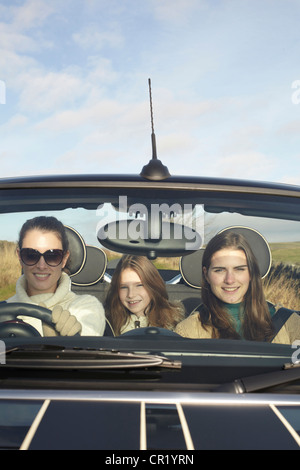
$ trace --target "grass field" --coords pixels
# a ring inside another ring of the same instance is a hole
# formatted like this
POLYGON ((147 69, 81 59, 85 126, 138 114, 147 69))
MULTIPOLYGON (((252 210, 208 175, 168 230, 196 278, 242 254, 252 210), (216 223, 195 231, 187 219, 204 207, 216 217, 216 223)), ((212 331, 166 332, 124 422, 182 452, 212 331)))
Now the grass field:
POLYGON ((15 284, 18 278, 21 274, 21 269, 16 252, 16 244, 12 242, 0 241, 1 264, 0 265, 0 300, 4 300, 15 294, 15 284))
MULTIPOLYGON (((264 282, 264 287, 267 299, 276 304, 280 303, 286 307, 300 310, 300 242, 292 243, 276 243, 270 244, 273 260, 273 265, 271 270, 264 282)), ((16 282, 21 274, 21 270, 16 251, 16 245, 12 242, 0 241, 1 264, 0 267, 0 300, 4 300, 14 295, 16 282)), ((154 263, 158 269, 165 269, 178 270, 179 258, 158 258, 154 263)), ((111 252, 107 252, 108 260, 117 259, 120 255, 111 252)))
POLYGON ((288 243, 271 243, 270 246, 272 257, 274 263, 282 263, 294 265, 298 266, 300 269, 300 242, 292 242, 288 243))

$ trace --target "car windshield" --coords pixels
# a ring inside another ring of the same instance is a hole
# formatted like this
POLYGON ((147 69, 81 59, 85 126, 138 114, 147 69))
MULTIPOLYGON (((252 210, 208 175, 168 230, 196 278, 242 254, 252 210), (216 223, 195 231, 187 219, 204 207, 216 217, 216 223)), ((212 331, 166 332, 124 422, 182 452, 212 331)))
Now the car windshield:
MULTIPOLYGON (((40 216, 55 217, 67 227, 79 235, 86 252, 73 271, 69 273, 72 283, 72 291, 80 296, 89 295, 95 297, 105 306, 113 275, 121 257, 125 254, 137 255, 147 259, 155 266, 163 280, 170 302, 180 303, 184 311, 181 321, 197 312, 202 303, 202 284, 203 272, 199 254, 203 252, 209 241, 219 233, 229 228, 236 231, 247 229, 257 236, 252 243, 254 252, 262 240, 264 248, 258 255, 265 298, 276 309, 283 307, 292 311, 300 312, 300 232, 299 207, 296 203, 297 198, 289 197, 283 188, 276 197, 269 188, 269 194, 263 194, 254 187, 248 192, 235 192, 228 188, 221 191, 203 189, 203 185, 173 183, 169 185, 148 183, 138 184, 132 181, 129 188, 125 183, 107 183, 102 187, 82 187, 76 182, 71 189, 58 183, 59 188, 7 188, 3 193, 1 208, 1 281, 0 289, 1 301, 22 301, 22 297, 16 297, 16 285, 26 265, 21 263, 17 253, 17 242, 22 225, 27 221, 40 216)), ((176 327, 179 319, 168 330, 181 333, 176 327)), ((77 261, 70 245, 70 260, 77 261)), ((244 344, 246 339, 241 335, 236 344, 244 344)), ((136 313, 127 305, 127 315, 136 313)), ((96 332, 95 336, 102 336, 103 332, 96 332)), ((106 310, 106 316, 115 314, 106 310)), ((146 323, 137 326, 152 326, 146 323)), ((116 338, 121 333, 114 331, 116 338)), ((94 336, 89 331, 85 336, 94 336)))

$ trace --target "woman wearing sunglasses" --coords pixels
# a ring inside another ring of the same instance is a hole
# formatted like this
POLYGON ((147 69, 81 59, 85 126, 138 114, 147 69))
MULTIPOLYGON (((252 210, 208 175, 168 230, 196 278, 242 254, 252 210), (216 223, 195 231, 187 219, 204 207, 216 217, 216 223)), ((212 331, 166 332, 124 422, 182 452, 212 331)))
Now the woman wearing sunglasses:
POLYGON ((102 336, 105 328, 105 318, 103 306, 96 298, 90 295, 78 295, 71 291, 71 279, 65 271, 70 254, 68 247, 68 239, 63 224, 54 217, 41 216, 26 221, 20 232, 17 251, 22 268, 23 274, 18 280, 16 286, 16 294, 6 302, 21 302, 37 304, 52 310, 52 320, 55 326, 55 330, 36 319, 27 317, 22 319, 34 327, 44 336, 52 336, 56 335, 71 336, 79 333, 86 336, 102 336))

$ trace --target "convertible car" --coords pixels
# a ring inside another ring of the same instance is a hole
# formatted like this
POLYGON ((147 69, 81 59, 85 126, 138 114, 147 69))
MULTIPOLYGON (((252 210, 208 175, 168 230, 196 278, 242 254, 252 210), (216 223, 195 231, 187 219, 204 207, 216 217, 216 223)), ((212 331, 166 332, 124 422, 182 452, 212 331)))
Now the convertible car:
POLYGON ((133 466, 152 464, 195 463, 198 449, 300 449, 300 338, 289 344, 232 339, 208 339, 186 338, 168 329, 153 327, 137 328, 117 336, 108 320, 102 336, 43 337, 30 324, 20 320, 21 315, 51 324, 51 313, 46 308, 32 304, 6 302, 15 292, 15 284, 22 271, 15 251, 19 230, 25 221, 37 215, 54 215, 65 224, 70 243, 72 289, 78 294, 91 294, 104 303, 114 270, 122 254, 137 254, 148 257, 156 266, 164 280, 170 300, 182 301, 186 317, 194 313, 201 304, 201 258, 208 241, 219 232, 230 229, 248 235, 258 259, 266 298, 286 315, 300 312, 300 186, 212 178, 172 176, 156 157, 135 176, 93 175, 14 178, 0 180, 1 281, 0 328, 0 448, 5 449, 103 449, 106 464, 129 464, 133 466))

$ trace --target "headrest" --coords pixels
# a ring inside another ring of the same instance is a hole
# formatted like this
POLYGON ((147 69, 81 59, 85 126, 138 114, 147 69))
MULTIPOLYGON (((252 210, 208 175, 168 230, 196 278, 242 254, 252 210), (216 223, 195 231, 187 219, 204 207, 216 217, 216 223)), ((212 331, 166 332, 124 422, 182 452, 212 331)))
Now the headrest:
MULTIPOLYGON (((267 241, 258 231, 248 227, 238 226, 231 226, 220 231, 219 233, 230 231, 243 235, 249 243, 257 261, 262 278, 264 278, 268 273, 271 267, 272 258, 270 249, 267 241)), ((181 274, 185 282, 192 287, 199 289, 201 288, 202 274, 202 260, 205 249, 203 248, 193 253, 182 257, 180 261, 180 268, 181 274)))
POLYGON ((74 276, 78 274, 84 266, 86 258, 86 247, 83 239, 79 233, 73 228, 68 226, 65 226, 66 233, 68 238, 70 255, 69 260, 67 266, 70 272, 70 276, 74 276))
POLYGON ((86 247, 86 260, 84 266, 78 274, 72 276, 72 284, 78 286, 89 286, 95 284, 101 280, 106 270, 107 264, 107 257, 105 252, 101 249, 97 247, 88 245, 86 247))
POLYGON ((204 251, 204 248, 203 248, 191 254, 186 255, 180 258, 180 271, 183 278, 186 283, 190 286, 197 289, 201 289, 202 273, 202 259, 204 251))

